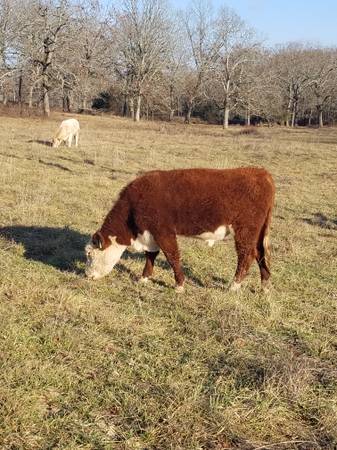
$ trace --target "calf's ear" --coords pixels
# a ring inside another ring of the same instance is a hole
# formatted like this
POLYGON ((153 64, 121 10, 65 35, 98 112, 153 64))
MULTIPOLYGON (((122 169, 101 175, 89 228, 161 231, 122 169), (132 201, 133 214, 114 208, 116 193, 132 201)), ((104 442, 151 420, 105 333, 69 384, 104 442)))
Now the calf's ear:
POLYGON ((97 231, 92 237, 92 242, 93 246, 100 249, 101 251, 104 247, 104 238, 101 232, 99 231, 97 231))

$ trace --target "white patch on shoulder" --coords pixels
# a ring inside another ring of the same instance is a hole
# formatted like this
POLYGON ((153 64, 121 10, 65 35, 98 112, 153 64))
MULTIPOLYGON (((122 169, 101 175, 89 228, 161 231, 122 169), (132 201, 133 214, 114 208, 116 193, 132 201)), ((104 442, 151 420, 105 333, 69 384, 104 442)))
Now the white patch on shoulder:
POLYGON ((231 225, 227 226, 224 225, 219 227, 214 231, 212 232, 205 232, 197 236, 197 238, 204 240, 205 240, 207 244, 211 247, 213 246, 215 242, 223 240, 227 238, 230 234, 234 234, 234 231, 231 225))
POLYGON ((143 234, 138 234, 137 238, 135 240, 131 239, 131 245, 134 249, 135 250, 140 252, 142 251, 155 252, 159 250, 159 248, 152 235, 149 231, 145 230, 143 234))

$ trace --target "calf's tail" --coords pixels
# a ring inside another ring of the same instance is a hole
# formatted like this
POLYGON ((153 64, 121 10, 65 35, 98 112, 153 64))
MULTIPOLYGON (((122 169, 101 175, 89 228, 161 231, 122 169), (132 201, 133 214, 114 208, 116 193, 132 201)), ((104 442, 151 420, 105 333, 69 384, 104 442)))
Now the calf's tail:
POLYGON ((272 211, 272 206, 271 206, 268 211, 267 216, 261 231, 262 245, 262 255, 261 255, 265 262, 265 266, 270 274, 271 257, 270 242, 269 234, 270 236, 270 230, 272 211))

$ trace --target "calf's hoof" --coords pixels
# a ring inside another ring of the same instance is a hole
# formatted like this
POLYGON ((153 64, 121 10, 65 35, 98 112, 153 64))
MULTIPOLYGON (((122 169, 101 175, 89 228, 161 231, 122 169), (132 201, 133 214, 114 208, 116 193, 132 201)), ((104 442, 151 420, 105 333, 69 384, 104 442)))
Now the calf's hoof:
POLYGON ((262 281, 261 288, 263 293, 266 294, 270 292, 272 287, 271 283, 268 281, 264 281, 263 283, 262 281))
POLYGON ((178 286, 175 287, 175 292, 178 293, 183 293, 184 291, 184 286, 182 285, 178 286))
POLYGON ((138 282, 142 284, 147 284, 149 280, 149 279, 148 277, 144 277, 142 276, 139 280, 138 282))
POLYGON ((239 291, 241 287, 241 283, 237 283, 236 281, 233 281, 230 285, 228 289, 230 290, 228 291, 235 292, 239 291))

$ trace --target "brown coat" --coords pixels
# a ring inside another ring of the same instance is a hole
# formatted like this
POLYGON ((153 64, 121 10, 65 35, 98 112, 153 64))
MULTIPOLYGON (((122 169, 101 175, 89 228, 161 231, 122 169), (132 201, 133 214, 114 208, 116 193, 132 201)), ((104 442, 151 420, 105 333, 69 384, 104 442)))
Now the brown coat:
MULTIPOLYGON (((233 233, 238 257, 238 264, 235 278, 234 289, 238 287, 247 272, 252 261, 256 259, 260 268, 262 284, 270 278, 268 237, 275 190, 273 180, 270 174, 263 168, 239 168, 221 170, 213 169, 187 169, 149 172, 133 181, 123 189, 116 203, 107 216, 100 230, 92 237, 92 242, 105 250, 110 244, 109 236, 116 236, 117 243, 128 246, 146 231, 150 233, 158 246, 163 252, 174 270, 177 286, 183 286, 184 276, 181 269, 176 235, 197 236, 213 233, 218 229, 233 233)), ((142 276, 146 278, 152 274, 154 260, 158 252, 147 252, 147 262, 142 276)))

